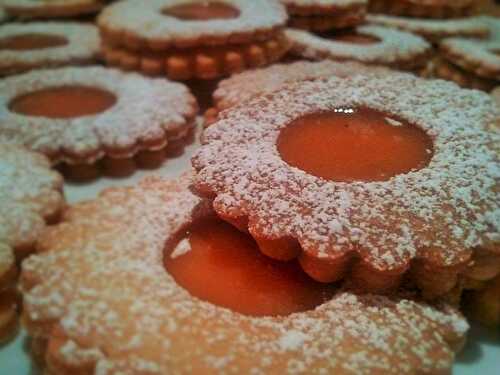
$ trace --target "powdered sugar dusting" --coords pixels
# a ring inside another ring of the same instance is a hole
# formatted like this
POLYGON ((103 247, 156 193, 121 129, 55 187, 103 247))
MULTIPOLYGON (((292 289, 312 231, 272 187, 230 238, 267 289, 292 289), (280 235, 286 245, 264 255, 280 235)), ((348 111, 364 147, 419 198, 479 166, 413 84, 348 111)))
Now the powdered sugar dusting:
POLYGON ((219 121, 205 131, 201 148, 192 161, 197 171, 196 187, 215 196, 214 207, 221 216, 248 217, 250 227, 259 228, 259 233, 269 238, 291 237, 297 239, 304 250, 319 257, 335 257, 353 251, 380 270, 405 268, 413 258, 425 258, 429 248, 433 249, 433 262, 449 266, 462 263, 467 259, 472 248, 483 246, 490 248, 500 241, 500 210, 498 206, 499 161, 493 145, 499 143, 499 134, 490 132, 485 129, 497 120, 498 110, 489 95, 476 91, 458 89, 456 85, 443 81, 428 81, 405 74, 378 77, 358 75, 347 79, 334 78, 294 84, 272 94, 257 98, 222 112, 219 121), (420 170, 398 175, 387 181, 365 183, 361 182, 345 183, 324 180, 288 165, 281 159, 276 144, 280 131, 295 119, 309 113, 359 106, 369 107, 403 119, 423 129, 434 142, 434 154, 428 166, 420 170))
POLYGON ((490 32, 490 37, 485 40, 478 40, 462 38, 450 38, 443 41, 440 46, 445 55, 449 60, 458 65, 467 71, 473 72, 479 76, 499 80, 500 82, 500 19, 492 17, 482 17, 483 22, 488 25, 490 32))
POLYGON ((0 82, 0 141, 25 145, 32 149, 51 155, 57 155, 56 159, 70 162, 92 162, 100 158, 111 150, 133 155, 139 149, 148 149, 151 144, 164 146, 171 136, 176 137, 178 133, 184 134, 190 127, 197 108, 195 99, 184 85, 163 79, 152 79, 143 77, 137 74, 123 73, 117 70, 99 67, 83 67, 35 71, 8 78, 0 82), (65 85, 88 86, 102 89, 116 95, 117 101, 114 106, 103 112, 95 115, 65 119, 26 116, 9 111, 9 103, 16 97, 45 88, 65 85))
POLYGON ((299 7, 316 7, 314 6, 323 7, 327 7, 346 8, 354 6, 367 5, 367 0, 280 0, 283 4, 287 5, 291 5, 299 7))
POLYGON ((374 14, 370 14, 366 16, 367 22, 388 27, 393 27, 420 35, 433 41, 447 37, 453 37, 457 36, 464 37, 486 37, 489 33, 489 28, 482 17, 474 17, 455 19, 445 19, 441 20, 422 18, 411 18, 374 14))
POLYGON ((184 238, 179 242, 170 255, 171 258, 174 259, 178 257, 188 253, 191 249, 191 244, 190 244, 188 239, 184 238))
POLYGON ((12 250, 21 247, 29 249, 34 243, 44 226, 44 217, 52 216, 61 209, 63 202, 61 193, 62 187, 62 178, 55 172, 50 169, 49 161, 44 157, 15 146, 0 143, 0 270, 3 268, 8 269, 7 265, 12 264, 14 257, 12 250))
POLYGON ((164 43, 187 41, 191 42, 213 44, 215 38, 228 40, 234 33, 247 33, 252 34, 258 31, 269 31, 286 24, 287 16, 285 8, 276 0, 224 0, 224 3, 236 7, 240 12, 240 16, 233 19, 212 19, 201 22, 179 19, 162 13, 163 9, 186 3, 186 0, 149 0, 145 2, 141 0, 125 0, 113 4, 105 8, 98 18, 98 25, 107 30, 111 30, 117 34, 133 34, 142 39, 160 41, 164 43))
POLYGON ((218 110, 222 110, 243 102, 257 95, 261 95, 281 89, 287 84, 292 82, 310 80, 321 78, 328 78, 332 76, 345 77, 349 77, 360 73, 378 75, 387 74, 390 70, 380 67, 368 67, 358 63, 352 62, 340 63, 332 61, 311 62, 305 61, 300 61, 289 64, 276 64, 269 67, 246 71, 221 81, 213 94, 213 98, 218 110))
POLYGON ((292 53, 305 57, 313 59, 320 59, 327 57, 332 59, 353 60, 366 63, 393 64, 418 57, 430 51, 431 47, 426 41, 419 36, 405 32, 381 26, 368 25, 355 28, 357 33, 379 38, 380 42, 367 45, 363 45, 351 43, 341 42, 323 38, 306 31, 302 31, 294 29, 286 29, 285 34, 292 44, 292 53))
POLYGON ((25 305, 25 313, 39 333, 49 336, 52 328, 44 324, 49 318, 61 323, 62 330, 58 336, 67 338, 59 350, 63 363, 88 363, 98 374, 123 373, 166 373, 174 370, 180 373, 306 373, 315 372, 370 373, 383 370, 388 373, 439 372, 450 368, 453 356, 450 346, 463 339, 465 320, 450 307, 425 305, 403 297, 360 296, 341 290, 333 299, 314 310, 285 317, 252 318, 198 300, 179 287, 163 267, 163 253, 166 242, 179 230, 198 218, 211 213, 209 202, 201 200, 190 192, 191 176, 187 174, 176 182, 150 178, 131 188, 117 188, 104 191, 97 200, 76 205, 69 210, 65 223, 47 231, 41 240, 45 251, 31 257, 23 263, 22 283, 25 305), (25 280, 37 280, 34 286, 25 280))
POLYGON ((51 22, 35 23, 10 23, 0 27, 0 40, 6 38, 28 34, 34 34, 53 35, 63 37, 67 40, 67 44, 61 46, 48 48, 27 50, 22 51, 16 50, 6 50, 4 49, 0 51, 0 73, 5 74, 15 73, 34 68, 47 67, 51 67, 63 65, 76 65, 84 63, 88 63, 96 61, 99 54, 100 46, 100 40, 96 26, 73 22, 51 22))

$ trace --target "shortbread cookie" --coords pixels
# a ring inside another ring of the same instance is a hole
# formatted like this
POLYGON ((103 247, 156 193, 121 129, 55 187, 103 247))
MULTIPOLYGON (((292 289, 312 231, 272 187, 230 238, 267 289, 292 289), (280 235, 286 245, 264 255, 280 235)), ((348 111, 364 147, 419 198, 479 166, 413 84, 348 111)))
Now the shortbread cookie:
POLYGON ((8 142, 22 144, 48 155, 54 163, 64 163, 76 166, 91 165, 102 159, 111 162, 116 161, 118 168, 121 161, 139 160, 149 152, 162 152, 170 141, 176 141, 186 136, 192 128, 197 110, 196 101, 184 85, 161 79, 150 79, 134 74, 125 74, 116 70, 99 67, 85 67, 34 71, 29 73, 8 78, 0 82, 0 114, 0 138, 8 142))
POLYGON ((286 35, 292 43, 291 52, 296 55, 315 60, 327 59, 356 61, 369 64, 378 64, 404 70, 417 70, 423 67, 427 61, 431 50, 431 45, 419 36, 409 33, 385 27, 372 25, 356 27, 354 32, 331 34, 321 36, 304 31, 293 29, 287 29, 286 35))
POLYGON ((500 105, 500 86, 498 87, 497 87, 493 90, 491 94, 498 104, 500 105))
POLYGON ((469 15, 473 12, 475 5, 475 0, 370 0, 369 5, 370 12, 375 13, 382 13, 400 16, 443 19, 464 17, 469 15))
POLYGON ((201 148, 192 161, 197 172, 196 187, 201 194, 214 198, 213 206, 219 216, 253 235, 265 255, 284 260, 298 258, 306 272, 319 281, 329 282, 346 278, 360 289, 381 292, 396 289, 405 274, 414 281, 427 298, 443 295, 453 289, 457 282, 457 276, 466 270, 471 258, 480 248, 495 257, 500 257, 498 205, 498 154, 493 146, 499 142, 498 133, 488 132, 486 127, 498 120, 498 111, 490 96, 476 91, 463 90, 446 81, 429 81, 398 72, 382 77, 357 75, 348 79, 334 78, 297 84, 221 112, 219 121, 204 131, 201 148))
POLYGON ((317 31, 323 31, 340 28, 353 27, 363 23, 366 14, 367 0, 280 0, 285 5, 290 16, 289 24, 291 27, 317 31))
POLYGON ((105 1, 103 0, 3 0, 2 2, 5 12, 10 16, 23 19, 39 19, 62 18, 76 17, 96 13, 102 8, 105 1))
POLYGON ((87 64, 96 62, 99 55, 100 41, 97 28, 92 25, 65 22, 65 23, 46 22, 44 23, 10 23, 0 27, 0 76, 18 73, 35 68, 43 68, 67 65, 76 65, 87 64))
POLYGON ((281 58, 288 49, 288 42, 283 36, 282 30, 287 18, 286 9, 276 0, 258 0, 254 1, 234 0, 222 2, 186 3, 175 0, 152 0, 145 3, 141 0, 125 0, 111 5, 104 10, 99 17, 98 22, 104 42, 104 57, 109 64, 130 70, 137 70, 150 75, 167 75, 170 79, 185 80, 194 78, 205 79, 213 79, 238 72, 248 67, 256 67, 269 64, 281 58))
POLYGON ((487 283, 484 287, 470 293, 466 299, 465 306, 473 319, 487 326, 494 327, 500 327, 500 277, 497 278, 487 283))
POLYGON ((63 206, 62 187, 63 182, 61 177, 55 172, 50 169, 50 163, 44 156, 29 151, 19 147, 0 143, 0 343, 11 337, 17 326, 17 298, 14 289, 17 272, 16 260, 20 261, 34 250, 35 242, 47 221, 53 222, 58 218, 63 206))
POLYGON ((420 18, 410 18, 382 15, 371 14, 367 16, 367 23, 395 28, 420 35, 432 43, 438 43, 441 39, 452 37, 475 38, 486 38, 489 34, 489 27, 484 21, 482 17, 467 18, 439 20, 420 18))
MULTIPOLYGON (((203 233, 203 225, 226 225, 237 238, 247 236, 214 218, 209 203, 190 193, 191 176, 185 176, 174 182, 150 177, 135 187, 108 189, 97 200, 79 204, 68 210, 65 223, 47 231, 41 241, 41 252, 23 263, 22 286, 24 297, 24 323, 42 351, 47 340, 45 358, 50 374, 85 373, 195 373, 199 374, 242 373, 326 373, 346 374, 382 372, 395 374, 442 373, 449 371, 453 358, 453 350, 460 346, 468 324, 456 311, 444 305, 432 306, 404 297, 386 297, 356 294, 340 288, 317 308, 279 316, 250 316, 193 296, 180 280, 178 271, 187 268, 198 271, 185 273, 189 280, 199 284, 205 280, 208 289, 214 288, 218 296, 235 295, 234 290, 239 290, 241 305, 251 306, 246 299, 261 298, 254 292, 263 288, 264 296, 260 307, 265 309, 265 295, 272 294, 281 302, 294 298, 294 292, 287 289, 288 283, 298 281, 259 269, 259 262, 249 265, 246 256, 238 260, 240 245, 247 241, 252 244, 251 238, 238 240, 237 247, 221 255, 219 249, 220 243, 208 233, 203 233), (239 284, 228 284, 213 271, 221 266, 228 278, 239 277, 239 270, 244 275, 239 284), (267 275, 264 279, 245 279, 245 275, 262 272, 267 275), (180 262, 176 271, 163 264, 171 261, 180 262), (227 264, 221 256, 229 256, 227 264), (279 292, 282 284, 287 292, 279 292)), ((276 306, 275 297, 266 302, 276 306)))
MULTIPOLYGON (((453 38, 445 39, 440 45, 441 56, 450 63, 465 72, 471 77, 485 80, 489 82, 492 88, 500 84, 500 36, 493 26, 491 38, 484 40, 475 40, 460 38, 453 38)), ((500 29, 500 21, 491 21, 496 23, 496 29, 500 29)))
POLYGON ((206 124, 208 125, 216 120, 218 113, 223 110, 234 106, 243 102, 255 96, 263 95, 280 89, 293 82, 300 81, 305 81, 323 78, 329 78, 333 76, 342 77, 350 77, 361 73, 379 75, 389 74, 391 70, 381 67, 373 67, 353 62, 347 62, 343 63, 331 61, 312 62, 306 61, 300 61, 290 64, 276 64, 269 67, 242 72, 220 82, 213 94, 213 107, 205 113, 206 124))

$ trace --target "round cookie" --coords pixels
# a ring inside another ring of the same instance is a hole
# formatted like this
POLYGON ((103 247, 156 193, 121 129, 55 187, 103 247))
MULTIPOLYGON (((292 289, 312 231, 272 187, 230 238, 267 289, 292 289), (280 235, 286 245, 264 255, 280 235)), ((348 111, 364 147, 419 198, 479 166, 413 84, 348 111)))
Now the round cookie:
POLYGON ((233 76, 220 82, 213 94, 213 108, 209 109, 205 114, 206 125, 208 125, 216 120, 217 114, 221 111, 241 103, 253 97, 262 95, 276 91, 286 86, 287 84, 298 81, 306 81, 321 78, 328 78, 332 76, 343 77, 350 77, 360 73, 367 74, 381 75, 390 73, 390 70, 382 67, 372 67, 353 62, 347 62, 343 63, 331 61, 312 62, 306 61, 300 61, 288 64, 275 64, 269 67, 252 70, 233 75, 233 76))
POLYGON ((15 290, 15 282, 17 274, 17 268, 16 263, 34 251, 35 243, 38 237, 45 226, 45 221, 52 222, 58 218, 62 210, 64 203, 62 193, 62 178, 55 172, 51 170, 49 161, 43 156, 19 147, 0 143, 0 309, 0 343, 10 338, 17 327, 17 296, 15 290))
POLYGON ((45 22, 43 23, 10 23, 0 27, 0 76, 20 73, 31 69, 53 67, 68 65, 77 65, 93 63, 97 61, 100 49, 100 40, 96 26, 77 23, 45 22))
POLYGON ((367 0, 280 0, 285 5, 290 16, 289 25, 290 27, 316 31, 323 31, 340 28, 353 27, 363 23, 366 14, 367 0))
POLYGON ((373 13, 381 13, 399 16, 415 17, 420 18, 432 18, 441 19, 456 18, 468 16, 473 12, 475 5, 475 0, 370 0, 369 5, 369 11, 373 13))
POLYGON ((15 0, 3 0, 2 3, 5 11, 9 16, 21 19, 39 19, 62 18, 66 18, 77 17, 85 15, 97 13, 103 6, 104 0, 15 0))
POLYGON ((489 34, 489 27, 484 21, 482 17, 438 20, 421 18, 409 18, 383 15, 371 14, 367 16, 367 23, 395 28, 419 35, 426 39, 432 43, 437 43, 443 39, 451 37, 474 38, 486 38, 489 34))
POLYGON ((292 54, 314 60, 329 59, 343 61, 355 61, 363 63, 384 65, 393 68, 404 70, 417 70, 426 65, 432 46, 419 36, 386 27, 370 25, 355 28, 353 32, 321 36, 304 31, 293 29, 287 29, 286 34, 292 45, 291 50, 292 54))
POLYGON ((495 279, 490 281, 477 290, 470 292, 465 301, 465 307, 473 319, 489 327, 495 328, 500 326, 500 276, 495 279))
POLYGON ((192 160, 197 173, 195 185, 199 193, 214 198, 213 206, 219 216, 253 235, 264 254, 283 260, 298 258, 303 268, 316 280, 328 282, 346 278, 360 289, 381 292, 395 289, 405 275, 412 279, 427 298, 445 294, 455 287, 458 275, 465 271, 471 258, 482 248, 494 257, 499 257, 498 201, 495 192, 498 187, 498 155, 494 145, 498 143, 498 134, 485 130, 498 119, 498 111, 490 96, 479 92, 459 89, 456 85, 441 81, 427 81, 407 74, 395 73, 381 77, 357 75, 348 79, 333 78, 296 84, 222 112, 218 121, 204 132, 201 148, 192 160))
POLYGON ((163 153, 167 145, 183 139, 192 129, 197 109, 196 101, 184 85, 161 79, 150 79, 134 74, 126 74, 117 70, 98 67, 82 67, 35 71, 5 79, 0 84, 0 140, 24 145, 48 155, 54 163, 65 163, 69 169, 94 165, 98 161, 102 161, 109 172, 119 174, 124 164, 147 161, 149 156, 163 153))
POLYGON ((288 42, 284 37, 282 31, 287 19, 286 10, 277 0, 259 0, 255 1, 235 0, 222 2, 187 3, 176 0, 153 0, 146 3, 140 0, 128 0, 115 3, 104 9, 97 20, 103 39, 103 53, 108 64, 130 70, 136 70, 149 75, 166 75, 170 78, 178 80, 201 79, 213 79, 241 71, 246 68, 267 65, 280 59, 288 50, 288 42), (150 27, 142 27, 145 23, 150 27))
MULTIPOLYGON (((453 356, 453 349, 460 345, 468 326, 465 320, 450 307, 439 305, 431 306, 403 296, 387 297, 355 294, 340 288, 332 298, 315 309, 279 317, 257 317, 241 314, 194 297, 178 284, 165 268, 166 246, 196 220, 212 215, 209 203, 192 194, 189 188, 192 176, 186 175, 175 181, 148 178, 135 187, 107 189, 94 201, 79 204, 69 209, 64 223, 47 231, 41 241, 41 253, 29 258, 23 265, 22 286, 25 301, 24 318, 28 331, 39 342, 48 341, 45 357, 49 373, 141 373, 145 371, 160 373, 294 373, 301 374, 325 371, 340 374, 380 371, 396 373, 436 373, 449 371, 453 356)), ((192 252, 193 241, 189 240, 186 248, 175 256, 181 258, 192 252)))
POLYGON ((465 87, 474 87, 474 82, 482 82, 481 88, 488 91, 499 85, 500 79, 500 21, 496 19, 483 17, 484 22, 488 22, 491 34, 489 39, 481 40, 474 40, 462 38, 450 38, 443 40, 440 44, 440 53, 445 63, 438 67, 436 70, 438 77, 452 80, 465 87), (447 71, 440 67, 447 64, 450 66, 447 71))

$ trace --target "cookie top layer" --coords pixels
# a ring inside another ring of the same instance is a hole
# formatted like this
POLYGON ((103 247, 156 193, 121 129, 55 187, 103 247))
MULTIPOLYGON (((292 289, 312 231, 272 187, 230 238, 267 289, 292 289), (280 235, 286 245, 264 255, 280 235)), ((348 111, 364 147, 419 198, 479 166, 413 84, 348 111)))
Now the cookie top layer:
POLYGON ((239 11, 239 16, 229 19, 185 20, 166 14, 164 10, 177 6, 186 4, 186 0, 153 0, 145 2, 141 0, 125 0, 113 4, 105 8, 98 18, 98 24, 107 34, 113 34, 114 41, 123 40, 130 35, 146 44, 150 42, 181 47, 199 45, 225 44, 258 37, 258 34, 263 35, 283 26, 287 20, 286 8, 276 0, 257 0, 253 1, 239 0, 224 1, 223 4, 231 6, 239 11))
POLYGON ((472 72, 482 77, 499 80, 500 82, 500 20, 492 17, 482 17, 483 21, 488 25, 490 32, 490 38, 483 40, 474 40, 462 38, 453 38, 445 39, 440 45, 440 50, 444 53, 446 58, 458 65, 467 71, 472 72))
POLYGON ((438 372, 449 369, 454 355, 450 346, 460 341, 467 329, 467 323, 457 312, 447 306, 430 306, 405 297, 390 298, 370 295, 357 295, 342 289, 330 300, 314 310, 282 317, 248 317, 194 298, 176 283, 163 266, 165 244, 180 230, 193 221, 211 212, 209 203, 190 193, 191 176, 187 175, 176 181, 148 178, 135 187, 107 189, 94 201, 78 204, 71 208, 66 216, 66 222, 47 231, 41 240, 42 252, 24 261, 21 279, 28 327, 40 327, 50 340, 59 340, 50 356, 77 368, 84 363, 98 373, 136 373, 147 369, 153 373, 177 372, 182 373, 284 373, 301 374, 325 371, 345 374, 381 371, 393 373, 438 372), (59 328, 57 337, 51 336, 47 321, 56 322, 59 328))
POLYGON ((261 95, 275 91, 284 87, 289 83, 299 81, 313 80, 320 78, 328 78, 332 76, 343 77, 350 77, 361 73, 366 74, 382 75, 391 72, 387 69, 382 67, 371 67, 353 62, 340 63, 332 61, 311 62, 307 61, 301 61, 288 64, 276 64, 269 67, 246 71, 232 76, 229 78, 221 81, 213 94, 213 100, 218 110, 222 110, 243 102, 257 95, 261 95))
POLYGON ((345 42, 321 37, 309 32, 292 29, 287 29, 285 33, 287 37, 292 42, 292 52, 301 56, 313 59, 319 59, 328 58, 340 60, 353 60, 365 63, 369 63, 389 65, 395 65, 415 59, 430 51, 431 47, 426 41, 419 36, 405 32, 381 26, 369 25, 371 26, 360 26, 355 28, 356 33, 373 37, 381 41, 370 44, 361 44, 345 42))
POLYGON ((52 217, 60 211, 63 205, 62 188, 63 181, 60 175, 51 169, 49 160, 41 155, 17 146, 0 143, 0 246, 1 250, 0 263, 11 262, 13 258, 12 249, 24 248, 24 249, 32 247, 37 237, 45 225, 44 218, 52 217))
POLYGON ((30 0, 3 0, 2 3, 5 9, 6 13, 15 17, 26 18, 48 18, 69 17, 98 12, 103 6, 103 1, 97 0, 46 0, 42 1, 30 0))
POLYGON ((215 197, 214 206, 220 216, 227 217, 236 212, 249 218, 249 226, 255 226, 268 238, 295 238, 304 250, 319 258, 335 258, 357 254, 375 268, 384 271, 407 268, 412 259, 433 256, 432 262, 444 266, 460 264, 467 260, 473 248, 482 246, 492 248, 500 241, 500 211, 498 205, 499 161, 493 145, 499 142, 499 136, 485 129, 498 119, 498 109, 489 95, 476 91, 464 90, 449 82, 423 80, 407 74, 394 74, 383 77, 357 75, 348 79, 335 78, 299 83, 222 112, 218 121, 205 131, 201 148, 192 160, 197 172, 196 185, 200 192, 215 197), (307 114, 357 107, 367 107, 404 120, 424 130, 433 142, 434 154, 426 168, 397 175, 386 181, 345 183, 325 180, 290 166, 282 160, 276 146, 281 130, 294 120, 307 114))
POLYGON ((170 138, 186 132, 190 127, 197 110, 196 101, 185 85, 162 79, 146 78, 137 74, 124 73, 117 70, 100 67, 82 67, 45 70, 39 70, 5 79, 0 82, 0 140, 23 145, 51 156, 55 162, 64 161, 69 163, 84 162, 90 163, 110 153, 124 157, 134 155, 137 151, 147 149, 158 149, 164 147, 170 138), (116 98, 116 103, 108 109, 94 115, 66 119, 28 116, 11 111, 10 106, 11 101, 23 95, 50 88, 63 86, 82 86, 100 89, 112 93, 116 98))
POLYGON ((354 6, 362 6, 367 5, 368 1, 366 0, 279 0, 287 6, 297 7, 318 8, 350 8, 354 6))
POLYGON ((461 37, 486 37, 489 33, 489 28, 481 17, 450 19, 445 19, 441 20, 421 18, 408 18, 384 15, 368 14, 366 22, 389 27, 393 27, 420 35, 432 41, 437 41, 443 38, 460 36, 461 37))
POLYGON ((100 40, 97 28, 92 25, 88 25, 80 23, 60 22, 50 22, 38 23, 35 22, 31 23, 10 23, 0 27, 0 74, 8 74, 17 73, 34 68, 44 68, 65 65, 76 65, 86 63, 90 63, 96 61, 100 50, 100 40), (17 49, 7 49, 1 48, 2 42, 13 38, 30 36, 44 36, 55 37, 61 39, 60 45, 46 48, 21 50, 17 49))

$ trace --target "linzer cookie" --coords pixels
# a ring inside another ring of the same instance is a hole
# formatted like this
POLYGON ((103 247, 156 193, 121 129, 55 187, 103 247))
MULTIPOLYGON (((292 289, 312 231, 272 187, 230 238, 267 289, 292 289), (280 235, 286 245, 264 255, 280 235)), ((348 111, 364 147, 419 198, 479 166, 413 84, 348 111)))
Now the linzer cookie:
POLYGON ((312 80, 320 78, 329 78, 333 76, 342 77, 350 77, 361 73, 378 75, 389 74, 391 70, 381 67, 373 67, 353 62, 341 63, 327 60, 319 62, 300 61, 289 64, 276 64, 269 67, 252 70, 233 75, 233 76, 220 82, 213 94, 213 108, 209 109, 205 114, 206 126, 215 121, 219 112, 225 109, 232 107, 245 101, 253 97, 263 95, 281 89, 291 82, 312 80))
POLYGON ((499 142, 499 134, 485 129, 497 120, 497 108, 490 96, 476 91, 463 90, 449 82, 423 80, 408 74, 394 73, 383 77, 357 75, 348 79, 333 78, 295 84, 221 112, 219 120, 204 132, 201 148, 192 160, 197 173, 195 185, 199 193, 214 199, 213 206, 218 215, 254 237, 263 253, 281 260, 298 258, 304 270, 315 279, 325 282, 346 279, 357 288, 382 293, 398 287, 404 276, 416 284, 426 298, 444 295, 456 286, 459 275, 464 275, 479 255, 487 254, 497 260, 500 256, 500 221, 498 217, 498 154, 493 146, 499 142))
POLYGON ((489 34, 489 28, 482 17, 438 20, 432 19, 414 18, 410 18, 382 15, 371 14, 367 16, 367 22, 371 24, 375 24, 383 26, 396 28, 405 31, 420 35, 432 43, 437 43, 445 38, 453 37, 474 38, 486 38, 489 34))
POLYGON ((284 55, 288 48, 288 43, 282 31, 287 19, 286 10, 277 0, 260 0, 252 1, 240 0, 188 3, 175 0, 154 0, 146 2, 139 0, 126 0, 111 5, 104 10, 99 17, 98 22, 103 40, 103 53, 108 64, 130 70, 137 70, 149 75, 165 75, 174 80, 203 79, 213 79, 249 68, 266 65, 278 60, 284 55))
POLYGON ((65 223, 46 231, 41 240, 40 253, 24 261, 21 279, 24 298, 24 320, 27 330, 34 338, 36 352, 45 351, 47 369, 50 374, 86 373, 192 373, 196 374, 227 373, 327 373, 344 374, 394 371, 399 374, 444 373, 450 370, 454 350, 461 346, 468 325, 458 312, 445 305, 429 305, 404 296, 387 297, 357 294, 338 287, 314 282, 302 273, 296 263, 277 262, 259 254, 252 238, 216 218, 208 203, 190 192, 191 176, 184 176, 173 182, 150 177, 135 187, 105 190, 96 200, 76 205, 69 209, 65 223))
POLYGON ((184 85, 161 79, 149 79, 136 74, 126 74, 116 70, 99 67, 85 67, 41 70, 7 78, 0 82, 0 140, 24 145, 48 155, 54 163, 63 163, 71 176, 95 167, 98 160, 106 173, 122 174, 129 169, 131 163, 141 166, 164 153, 168 144, 181 140, 191 131, 197 108, 196 101, 184 85))
POLYGON ((285 5, 290 16, 289 24, 291 27, 317 31, 323 31, 340 28, 353 27, 363 23, 365 17, 367 5, 367 0, 280 0, 285 5))
POLYGON ((381 26, 370 25, 357 27, 354 31, 329 33, 319 35, 294 29, 287 29, 286 34, 292 45, 291 50, 292 54, 310 59, 319 60, 327 58, 342 61, 355 61, 370 64, 379 64, 398 69, 416 71, 425 66, 431 52, 431 45, 419 36, 409 33, 381 26))
POLYGON ((469 294, 465 300, 465 307, 468 311, 473 319, 487 326, 494 327, 500 327, 500 277, 497 278, 487 283, 469 294))
POLYGON ((22 19, 41 19, 77 17, 85 15, 97 13, 103 6, 105 2, 104 0, 3 0, 2 4, 6 13, 10 16, 22 19))
POLYGON ((10 23, 0 27, 0 75, 8 75, 23 72, 35 68, 42 68, 69 65, 78 65, 96 62, 99 55, 100 40, 96 26, 77 23, 46 23, 10 23))
POLYGON ((15 282, 17 275, 17 262, 24 258, 34 250, 36 240, 45 225, 46 221, 52 222, 57 219, 63 207, 62 186, 63 182, 61 177, 55 172, 50 169, 50 163, 44 156, 29 151, 19 147, 0 143, 0 344, 10 338, 17 328, 17 295, 15 291, 15 282))
POLYGON ((468 16, 474 11, 475 5, 475 0, 369 0, 369 11, 373 13, 381 13, 399 16, 446 19, 444 18, 456 18, 468 16))
MULTIPOLYGON (((492 27, 492 34, 490 38, 485 40, 474 40, 459 38, 453 38, 445 39, 440 45, 440 50, 443 60, 441 64, 436 67, 436 75, 441 78, 450 79, 462 86, 477 88, 489 91, 500 84, 500 35, 492 27)), ((496 20, 489 20, 496 23, 496 28, 499 29, 500 21, 496 20)))

